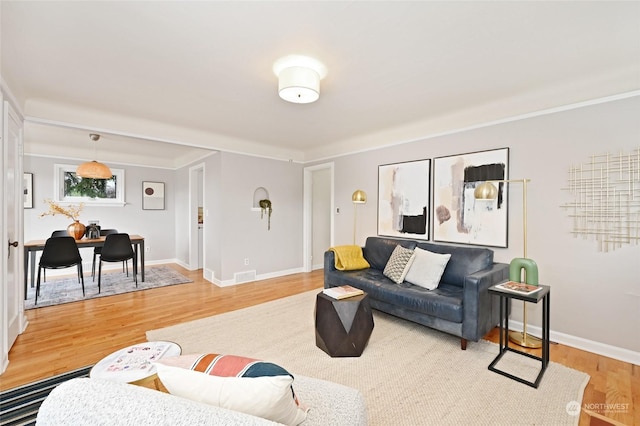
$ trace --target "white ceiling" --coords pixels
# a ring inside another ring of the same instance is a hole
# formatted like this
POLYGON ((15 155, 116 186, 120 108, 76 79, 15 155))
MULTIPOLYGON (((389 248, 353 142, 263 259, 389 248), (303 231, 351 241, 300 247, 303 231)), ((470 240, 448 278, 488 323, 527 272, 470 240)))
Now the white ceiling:
POLYGON ((640 2, 399 2, 333 2, 211 1, 189 2, 1 1, 1 69, 3 84, 11 90, 26 117, 25 152, 43 155, 93 156, 96 148, 87 136, 91 130, 104 135, 97 149, 101 160, 178 168, 210 150, 223 150, 304 161, 415 139, 455 128, 640 89, 640 2), (321 100, 308 105, 286 103, 277 97, 277 79, 271 68, 276 60, 291 53, 313 56, 328 67, 328 75, 321 83, 321 100))

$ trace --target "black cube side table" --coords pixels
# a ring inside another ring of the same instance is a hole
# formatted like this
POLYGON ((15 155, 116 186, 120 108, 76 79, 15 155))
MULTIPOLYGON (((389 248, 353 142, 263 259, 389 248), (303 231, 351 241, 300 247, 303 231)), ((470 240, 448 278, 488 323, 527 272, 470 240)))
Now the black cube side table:
POLYGON ((542 289, 531 294, 527 295, 501 289, 493 286, 488 289, 489 293, 500 297, 499 349, 499 353, 488 367, 488 369, 502 375, 532 387, 537 388, 548 365, 549 361, 549 340, 550 286, 539 285, 542 289), (540 357, 509 347, 509 340, 508 336, 509 330, 508 323, 509 311, 506 307, 508 306, 508 299, 514 299, 537 304, 541 299, 543 303, 542 322, 542 353, 540 357), (534 382, 531 382, 496 368, 496 365, 506 352, 513 352, 523 355, 541 362, 541 368, 534 382))
POLYGON ((319 292, 316 298, 315 317, 315 325, 316 345, 325 352, 332 357, 359 357, 363 352, 370 338, 374 325, 372 313, 369 302, 369 298, 367 294, 338 300, 319 292))

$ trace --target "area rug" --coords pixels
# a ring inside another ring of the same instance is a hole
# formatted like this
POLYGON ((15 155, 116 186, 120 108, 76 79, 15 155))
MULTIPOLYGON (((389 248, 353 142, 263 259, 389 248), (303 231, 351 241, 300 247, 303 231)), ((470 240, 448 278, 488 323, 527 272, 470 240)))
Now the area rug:
POLYGON ((170 267, 163 265, 145 268, 145 279, 143 283, 138 274, 138 286, 136 287, 131 271, 128 276, 120 271, 111 271, 102 275, 101 292, 98 294, 98 280, 93 281, 90 274, 85 276, 84 280, 85 288, 85 294, 83 298, 81 285, 76 277, 68 278, 47 278, 46 282, 42 283, 37 305, 35 305, 35 288, 27 287, 27 299, 24 304, 25 309, 31 309, 96 298, 166 286, 191 282, 191 280, 170 267))
MULTIPOLYGON (((452 336, 375 311, 373 333, 363 354, 356 358, 331 358, 315 345, 314 314, 316 290, 252 307, 147 332, 148 340, 166 340, 178 343, 185 354, 206 352, 246 356, 278 363, 292 373, 337 382, 360 390, 367 400, 369 425, 459 425, 463 424, 486 425, 577 425, 579 416, 568 414, 567 405, 580 406, 584 390, 589 380, 589 375, 551 362, 537 390, 488 370, 488 366, 498 353, 498 345, 485 341, 469 342, 466 352, 460 349, 460 340, 452 336)), ((527 357, 509 353, 497 364, 500 368, 520 375, 529 380, 533 379, 540 363, 527 357)), ((304 394, 298 397, 304 402, 304 394)))
POLYGON ((79 377, 88 377, 90 371, 92 366, 88 366, 12 389, 0 392, 0 425, 31 425, 35 424, 35 420, 40 406, 44 400, 56 386, 68 380, 79 377))

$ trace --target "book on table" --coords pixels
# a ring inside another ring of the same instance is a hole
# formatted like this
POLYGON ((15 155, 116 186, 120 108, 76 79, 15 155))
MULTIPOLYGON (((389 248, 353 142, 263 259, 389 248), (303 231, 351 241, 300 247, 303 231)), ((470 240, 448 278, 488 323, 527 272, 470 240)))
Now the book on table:
POLYGON ((344 285, 342 286, 323 289, 323 293, 332 298, 337 299, 343 299, 360 295, 364 294, 363 290, 353 287, 349 285, 344 285))
POLYGON ((112 372, 134 370, 142 370, 150 368, 152 362, 159 360, 170 347, 170 343, 150 343, 146 344, 135 345, 122 351, 122 353, 107 367, 107 371, 112 372))
POLYGON ((529 295, 538 291, 543 288, 539 286, 511 281, 495 285, 496 288, 516 293, 524 295, 529 295))

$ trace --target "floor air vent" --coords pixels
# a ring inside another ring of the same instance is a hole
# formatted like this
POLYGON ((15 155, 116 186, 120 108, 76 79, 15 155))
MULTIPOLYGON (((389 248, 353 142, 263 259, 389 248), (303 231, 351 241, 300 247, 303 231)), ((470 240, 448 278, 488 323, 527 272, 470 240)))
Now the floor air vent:
POLYGON ((242 283, 246 282, 255 281, 256 279, 256 270, 251 270, 253 271, 238 272, 234 274, 234 279, 236 283, 242 283))

